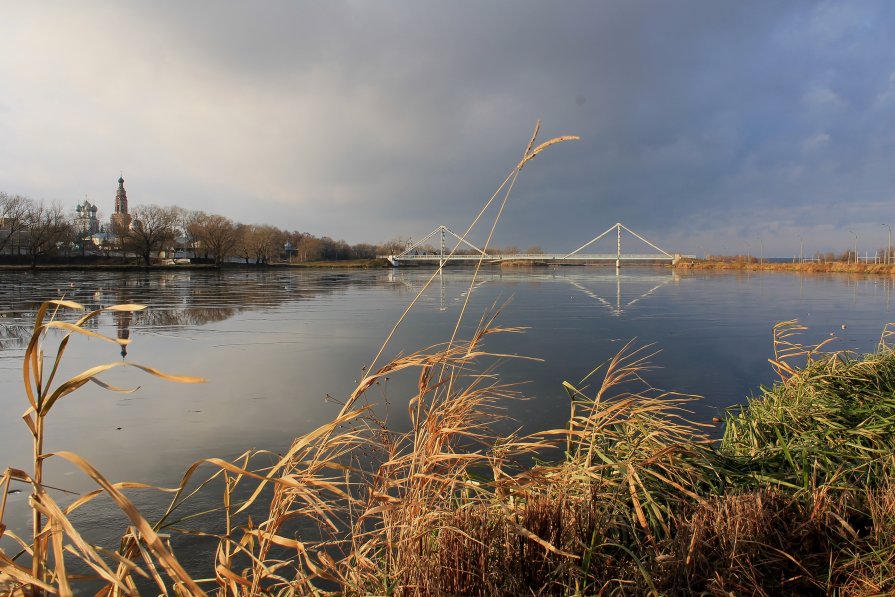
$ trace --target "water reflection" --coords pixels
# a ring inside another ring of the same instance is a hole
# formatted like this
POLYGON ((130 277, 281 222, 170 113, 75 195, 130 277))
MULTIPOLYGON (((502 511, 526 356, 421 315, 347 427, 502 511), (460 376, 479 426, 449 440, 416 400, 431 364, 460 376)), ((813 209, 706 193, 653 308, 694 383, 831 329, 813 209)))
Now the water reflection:
MULTIPOLYGON (((51 298, 65 298, 83 303, 87 309, 96 309, 118 303, 141 302, 151 307, 138 313, 118 312, 105 314, 89 323, 95 328, 113 325, 119 338, 130 338, 133 328, 149 333, 169 331, 178 328, 195 328, 236 318, 245 313, 277 309, 287 304, 347 293, 378 288, 406 297, 416 295, 432 274, 431 270, 398 269, 375 272, 136 272, 39 272, 3 272, 0 288, 0 352, 23 348, 30 335, 31 324, 41 301, 51 298)), ((537 269, 521 271, 489 270, 480 273, 471 291, 474 295, 493 283, 505 289, 522 284, 530 286, 548 282, 562 282, 603 307, 614 317, 620 317, 644 301, 661 295, 667 286, 686 280, 705 280, 717 278, 715 273, 690 273, 682 275, 670 270, 632 271, 599 270, 555 267, 548 270, 537 269)), ((816 287, 843 284, 849 291, 851 304, 858 308, 862 293, 870 292, 883 298, 886 312, 891 308, 895 280, 888 277, 871 278, 830 274, 762 274, 738 271, 723 278, 750 285, 756 281, 761 291, 766 282, 783 276, 798 283, 798 300, 807 300, 816 287)), ((430 300, 434 299, 440 312, 466 299, 471 272, 467 270, 445 270, 431 286, 430 300)))
MULTIPOLYGON (((132 322, 133 316, 132 312, 126 311, 116 311, 112 313, 115 320, 117 335, 118 340, 130 340, 130 327, 132 322)), ((127 355, 127 344, 122 344, 120 353, 123 360, 127 355)))
MULTIPOLYGON (((830 274, 810 275, 751 272, 676 272, 665 269, 624 269, 555 267, 547 268, 482 270, 471 290, 472 270, 459 268, 439 273, 394 341, 393 354, 414 350, 447 339, 462 305, 469 299, 471 327, 486 308, 513 300, 501 323, 532 328, 525 336, 494 340, 502 352, 547 358, 551 365, 506 370, 531 383, 531 393, 552 395, 561 382, 588 371, 619 348, 618 341, 639 337, 666 350, 662 364, 671 366, 656 381, 672 389, 706 395, 721 407, 739 400, 769 378, 766 362, 773 322, 798 317, 822 340, 832 334, 844 336, 839 346, 871 349, 890 313, 894 279, 830 274)), ((150 308, 140 312, 108 312, 89 322, 93 329, 135 342, 122 349, 120 356, 154 365, 159 358, 172 371, 202 375, 222 385, 217 391, 238 406, 250 401, 257 416, 274 416, 275 404, 308 399, 315 405, 302 411, 303 419, 321 420, 328 411, 320 405, 325 395, 345 392, 378 347, 404 308, 433 275, 432 269, 352 271, 243 270, 228 272, 0 272, 0 383, 14 389, 21 355, 28 340, 37 306, 44 299, 66 297, 94 309, 118 303, 146 303, 150 308)), ((79 353, 82 362, 103 362, 108 355, 90 344, 79 353)), ((540 417, 530 403, 518 411, 521 419, 540 417)), ((136 398, 119 402, 120 408, 135 408, 136 398)), ((299 432, 300 426, 280 432, 283 437, 299 432)), ((165 395, 187 395, 181 390, 165 389, 165 395)))
POLYGON ((168 328, 200 326, 230 319, 242 311, 248 310, 249 306, 239 309, 233 307, 219 306, 215 307, 199 305, 195 306, 160 306, 159 308, 147 309, 136 314, 136 326, 147 329, 163 330, 168 328))
POLYGON ((31 333, 31 329, 27 324, 10 321, 14 315, 4 313, 0 315, 4 322, 0 324, 0 351, 18 348, 23 348, 30 337, 31 333))
MULTIPOLYGON (((52 448, 78 452, 113 480, 137 480, 175 486, 186 466, 200 457, 237 455, 247 448, 283 449, 294 437, 330 420, 339 407, 326 401, 325 396, 345 397, 406 307, 432 275, 432 269, 367 270, 363 271, 97 272, 0 272, 0 409, 19 414, 27 405, 21 387, 21 359, 39 303, 63 296, 95 309, 119 303, 143 303, 150 308, 137 313, 107 312, 89 324, 99 332, 132 340, 121 357, 169 372, 207 377, 205 386, 179 386, 118 367, 104 381, 120 387, 143 386, 133 395, 111 394, 89 384, 57 405, 48 432, 52 448)), ((621 269, 555 267, 520 270, 490 269, 480 273, 470 295, 471 269, 448 269, 436 278, 392 341, 389 356, 429 346, 449 338, 463 303, 469 300, 467 333, 491 306, 509 304, 501 315, 501 325, 531 327, 525 334, 488 336, 486 347, 496 353, 543 357, 544 363, 510 360, 499 370, 504 382, 531 382, 521 388, 530 399, 510 404, 510 425, 528 430, 562 427, 569 408, 562 381, 576 382, 634 338, 664 350, 647 378, 654 386, 707 397, 693 406, 693 418, 707 422, 772 380, 770 336, 774 322, 798 318, 810 328, 806 343, 840 335, 839 349, 872 350, 891 315, 892 279, 837 275, 799 275, 775 273, 675 272, 665 269, 621 269)), ((17 416, 0 417, 0 466, 29 467, 30 436, 17 416)), ((81 338, 74 340, 59 378, 120 357, 117 347, 81 338)), ((396 379, 381 389, 382 402, 393 403, 390 424, 400 425, 409 392, 396 379)), ((50 483, 77 492, 94 488, 88 480, 66 471, 54 471, 50 483)))
POLYGON ((129 339, 132 328, 160 331, 173 328, 195 327, 228 320, 244 312, 276 308, 288 302, 311 300, 322 295, 346 292, 357 286, 392 286, 396 281, 387 277, 361 279, 349 273, 299 275, 295 273, 253 272, 249 274, 208 272, 141 272, 135 273, 105 272, 3 272, 0 298, 0 350, 22 349, 30 336, 31 325, 41 301, 60 298, 81 302, 87 310, 99 309, 110 305, 135 302, 146 304, 151 308, 136 313, 124 312, 105 313, 89 321, 87 327, 94 329, 111 324, 116 328, 118 338, 129 339))
MULTIPOLYGON (((604 268, 595 275, 591 269, 586 276, 573 273, 579 268, 566 268, 554 267, 545 273, 541 268, 522 269, 521 274, 517 269, 512 273, 506 273, 500 270, 480 272, 474 285, 470 289, 462 291, 456 298, 465 298, 468 292, 474 293, 487 284, 498 282, 509 282, 520 279, 528 283, 545 282, 564 282, 607 308, 614 316, 620 316, 626 309, 651 296, 657 291, 668 284, 680 282, 680 276, 672 270, 658 270, 654 273, 645 273, 641 271, 635 276, 629 276, 614 269, 604 268), (623 287, 631 286, 635 293, 634 298, 624 297, 623 287), (611 298, 606 298, 611 295, 599 286, 608 286, 610 282, 612 286, 611 298), (647 291, 638 290, 648 283, 653 284, 647 291)), ((431 281, 416 274, 407 274, 406 270, 395 269, 389 275, 389 281, 402 285, 415 294, 419 292, 426 283, 438 289, 439 303, 439 310, 443 311, 447 309, 445 277, 456 276, 457 271, 445 270, 433 273, 436 281, 431 281)))
MULTIPOLYGON (((566 280, 575 288, 587 296, 597 301, 604 306, 607 307, 614 316, 618 317, 624 314, 625 310, 642 300, 651 296, 657 291, 673 281, 679 281, 679 277, 673 272, 666 276, 654 276, 660 281, 656 285, 630 300, 622 301, 622 283, 623 277, 620 272, 616 269, 615 280, 615 289, 614 304, 599 294, 598 291, 585 286, 585 282, 571 277, 566 280)), ((647 281, 644 277, 637 277, 638 282, 642 282, 647 281)))

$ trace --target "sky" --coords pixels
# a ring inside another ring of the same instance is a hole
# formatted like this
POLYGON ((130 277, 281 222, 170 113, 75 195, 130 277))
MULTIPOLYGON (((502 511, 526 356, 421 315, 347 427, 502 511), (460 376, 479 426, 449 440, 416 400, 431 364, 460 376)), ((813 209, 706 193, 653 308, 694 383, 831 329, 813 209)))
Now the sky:
MULTIPOLYGON (((542 140, 567 133, 581 139, 551 147, 522 169, 497 228, 494 243, 570 252, 619 221, 670 252, 792 256, 799 251, 843 251, 857 243, 861 254, 887 245, 887 223, 895 228, 895 3, 884 0, 837 2, 689 0, 561 1, 249 1, 0 2, 0 190, 73 206, 86 197, 107 217, 113 210, 117 178, 123 172, 130 204, 174 205, 357 243, 422 237, 441 223, 461 232, 520 158, 539 119, 542 140)), ((481 225, 471 239, 485 237, 481 225)))

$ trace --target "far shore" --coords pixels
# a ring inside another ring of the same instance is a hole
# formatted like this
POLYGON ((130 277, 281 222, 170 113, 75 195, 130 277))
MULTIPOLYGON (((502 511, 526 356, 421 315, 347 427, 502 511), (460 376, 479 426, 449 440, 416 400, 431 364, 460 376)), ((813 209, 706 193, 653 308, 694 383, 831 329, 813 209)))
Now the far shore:
MULTIPOLYGON (((141 271, 152 270, 163 271, 184 270, 287 269, 379 269, 392 267, 386 259, 352 259, 302 262, 246 263, 227 262, 220 267, 212 263, 169 264, 155 263, 149 266, 133 261, 82 262, 76 261, 65 263, 44 263, 33 267, 29 264, 0 264, 0 271, 141 271)), ((865 263, 848 263, 839 261, 817 262, 762 262, 756 261, 683 259, 668 267, 680 271, 713 270, 736 271, 768 271, 814 273, 846 273, 872 275, 895 275, 895 264, 865 263)), ((534 261, 519 262, 503 262, 495 265, 502 268, 511 267, 530 267, 545 266, 550 264, 534 261)), ((569 267, 611 267, 611 265, 576 265, 563 265, 569 267)))
POLYGON ((684 259, 677 262, 672 267, 678 270, 730 270, 753 271, 789 271, 813 273, 843 273, 895 275, 895 264, 888 265, 880 263, 848 263, 840 261, 812 262, 772 262, 721 260, 684 259))
MULTIPOLYGON (((161 271, 174 270, 212 270, 220 268, 213 263, 167 264, 155 263, 148 266, 142 263, 134 262, 83 262, 74 261, 67 263, 40 263, 35 266, 28 264, 6 264, 0 263, 0 271, 126 271, 157 270, 161 271)), ((292 268, 303 269, 364 268, 381 268, 389 266, 388 261, 381 259, 355 259, 350 260, 301 262, 297 263, 281 262, 257 264, 253 263, 241 263, 229 262, 222 265, 220 269, 292 268)))

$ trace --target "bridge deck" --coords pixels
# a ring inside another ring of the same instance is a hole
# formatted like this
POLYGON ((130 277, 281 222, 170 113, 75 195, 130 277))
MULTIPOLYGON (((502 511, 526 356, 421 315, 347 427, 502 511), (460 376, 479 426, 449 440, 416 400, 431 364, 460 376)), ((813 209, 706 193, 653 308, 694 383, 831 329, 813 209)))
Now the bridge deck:
MULTIPOLYGON (((486 262, 518 261, 585 262, 613 262, 617 260, 629 262, 633 261, 672 262, 674 257, 662 254, 606 254, 577 254, 569 256, 565 254, 523 254, 501 255, 462 255, 444 256, 444 261, 476 262, 481 259, 486 262)), ((384 256, 394 262, 440 262, 441 256, 437 254, 430 254, 426 255, 416 255, 384 256)))
POLYGON ((624 262, 674 263, 676 257, 620 223, 616 223, 601 234, 569 253, 561 254, 526 254, 496 255, 488 254, 482 249, 469 242, 464 235, 458 235, 444 225, 438 226, 422 239, 396 255, 382 256, 394 265, 404 262, 471 262, 486 261, 490 263, 513 261, 531 261, 555 263, 564 262, 586 263, 591 262, 615 262, 618 267, 624 262), (638 254, 622 252, 622 230, 637 238, 641 242, 657 252, 656 253, 638 254), (583 253, 581 252, 614 231, 616 232, 616 251, 612 253, 583 253), (453 251, 462 250, 468 253, 451 255, 445 242, 448 234, 457 241, 453 251), (424 244, 430 239, 440 235, 440 251, 424 244))

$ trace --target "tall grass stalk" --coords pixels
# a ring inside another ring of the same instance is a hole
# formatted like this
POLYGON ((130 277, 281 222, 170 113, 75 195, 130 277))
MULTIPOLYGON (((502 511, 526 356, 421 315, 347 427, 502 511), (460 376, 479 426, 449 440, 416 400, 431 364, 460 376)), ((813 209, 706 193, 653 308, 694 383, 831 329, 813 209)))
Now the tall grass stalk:
MULTIPOLYGON (((33 441, 33 469, 31 474, 15 469, 6 469, 2 479, 5 488, 14 480, 31 485, 32 535, 30 544, 9 533, 31 557, 30 569, 17 564, 5 554, 0 554, 0 572, 41 592, 46 591, 67 595, 72 592, 65 566, 65 547, 62 538, 67 535, 80 551, 79 556, 87 566, 119 588, 124 586, 122 578, 116 576, 94 547, 87 544, 67 519, 67 515, 97 495, 89 494, 63 510, 47 492, 43 473, 45 460, 55 457, 69 461, 94 480, 115 502, 130 519, 141 534, 142 540, 157 558, 170 576, 192 590, 202 591, 191 580, 177 560, 120 489, 134 484, 112 484, 87 462, 77 455, 66 451, 48 453, 44 452, 45 422, 57 402, 91 381, 107 390, 126 393, 135 391, 111 386, 100 380, 99 375, 118 366, 131 366, 157 377, 181 383, 201 383, 201 378, 168 375, 150 367, 119 361, 95 366, 58 384, 54 383, 72 335, 82 335, 126 346, 128 340, 109 337, 86 328, 85 324, 103 312, 131 312, 145 309, 142 305, 124 304, 91 311, 70 323, 56 318, 60 310, 84 310, 82 305, 65 299, 44 302, 36 312, 34 329, 23 358, 23 382, 29 406, 22 418, 31 433, 33 441), (48 370, 44 344, 49 333, 55 329, 63 333, 48 370), (51 588, 53 582, 57 583, 57 591, 51 588)), ((5 492, 0 512, 5 509, 5 492)), ((0 534, 6 529, 0 523, 0 534)))

